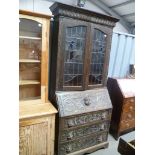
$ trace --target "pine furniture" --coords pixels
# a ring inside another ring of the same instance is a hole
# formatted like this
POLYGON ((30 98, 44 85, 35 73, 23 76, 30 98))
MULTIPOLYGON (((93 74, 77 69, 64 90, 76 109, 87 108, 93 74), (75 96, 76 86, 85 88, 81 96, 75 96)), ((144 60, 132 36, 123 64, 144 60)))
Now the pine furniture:
POLYGON ((21 10, 19 12, 19 155, 54 155, 55 128, 55 114, 58 112, 48 100, 48 64, 49 42, 49 29, 51 16, 44 15, 37 13, 21 10))

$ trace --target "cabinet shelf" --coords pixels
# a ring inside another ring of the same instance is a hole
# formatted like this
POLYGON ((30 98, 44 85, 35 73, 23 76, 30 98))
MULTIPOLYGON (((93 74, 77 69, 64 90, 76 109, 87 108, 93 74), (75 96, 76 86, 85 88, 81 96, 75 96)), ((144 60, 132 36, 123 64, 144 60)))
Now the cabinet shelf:
POLYGON ((40 37, 36 37, 24 36, 19 36, 20 39, 26 39, 37 40, 41 40, 41 38, 40 37))
POLYGON ((20 59, 19 62, 22 63, 40 63, 41 61, 40 60, 28 59, 20 59))
POLYGON ((40 81, 34 80, 21 80, 20 82, 19 80, 19 84, 20 86, 25 85, 33 85, 40 84, 40 81))

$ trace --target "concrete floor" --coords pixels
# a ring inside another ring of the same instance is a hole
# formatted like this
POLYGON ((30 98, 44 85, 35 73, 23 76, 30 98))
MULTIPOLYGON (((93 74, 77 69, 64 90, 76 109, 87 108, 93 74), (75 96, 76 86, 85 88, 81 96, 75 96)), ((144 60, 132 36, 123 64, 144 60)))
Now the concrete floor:
MULTIPOLYGON (((102 149, 92 153, 89 155, 120 155, 120 154, 117 150, 118 145, 119 141, 119 139, 116 141, 110 134, 108 135, 109 147, 106 149, 102 149)), ((135 137, 135 132, 133 132, 135 131, 131 132, 127 134, 120 136, 123 137, 127 138, 134 137, 135 137)))

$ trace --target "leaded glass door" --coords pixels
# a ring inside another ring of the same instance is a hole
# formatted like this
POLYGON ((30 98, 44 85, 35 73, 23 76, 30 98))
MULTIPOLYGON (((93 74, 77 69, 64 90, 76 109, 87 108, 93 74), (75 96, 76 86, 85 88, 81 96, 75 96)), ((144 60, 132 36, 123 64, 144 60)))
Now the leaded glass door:
POLYGON ((92 30, 91 46, 90 53, 90 61, 88 83, 88 88, 94 88, 101 87, 105 86, 105 82, 107 77, 108 68, 108 64, 107 66, 109 59, 108 61, 109 53, 109 43, 108 43, 110 40, 109 29, 98 25, 92 24, 91 28, 92 30))
POLYGON ((62 37, 63 42, 61 50, 61 55, 62 59, 61 58, 58 60, 62 60, 62 64, 63 65, 58 66, 60 67, 60 72, 64 73, 62 74, 60 73, 62 77, 62 81, 63 90, 82 90, 84 89, 86 68, 86 57, 88 50, 87 46, 88 42, 88 30, 89 28, 87 22, 75 21, 77 22, 67 21, 69 22, 65 22, 62 34, 63 34, 63 39, 62 37))

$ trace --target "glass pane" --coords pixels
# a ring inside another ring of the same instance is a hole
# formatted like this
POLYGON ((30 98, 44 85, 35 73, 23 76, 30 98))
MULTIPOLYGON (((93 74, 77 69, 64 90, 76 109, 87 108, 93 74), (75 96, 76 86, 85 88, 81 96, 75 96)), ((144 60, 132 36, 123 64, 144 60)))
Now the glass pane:
POLYGON ((90 70, 89 81, 89 85, 101 84, 102 82, 102 76, 103 70, 104 58, 106 47, 106 39, 107 35, 101 31, 97 29, 95 29, 94 32, 93 40, 93 44, 92 47, 93 45, 91 56, 91 63, 90 70))
POLYGON ((83 71, 83 60, 85 45, 86 27, 82 26, 77 26, 75 27, 68 27, 66 30, 65 46, 64 71, 64 86, 80 86, 82 85, 83 71))
POLYGON ((22 18, 20 19, 19 20, 19 81, 19 90, 20 96, 19 94, 20 100, 24 100, 31 99, 40 98, 41 94, 40 83, 41 85, 41 49, 42 37, 41 39, 42 33, 42 25, 39 23, 35 21, 22 18))

